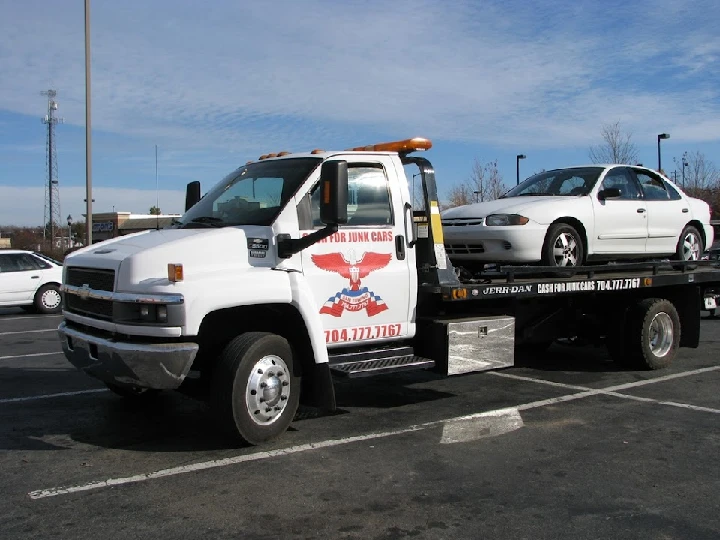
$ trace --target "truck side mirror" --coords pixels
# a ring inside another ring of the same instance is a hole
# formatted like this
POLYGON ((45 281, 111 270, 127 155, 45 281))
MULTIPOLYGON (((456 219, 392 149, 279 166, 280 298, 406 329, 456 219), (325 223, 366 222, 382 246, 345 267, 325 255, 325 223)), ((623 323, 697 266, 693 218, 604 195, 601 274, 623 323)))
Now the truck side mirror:
POLYGON ((620 189, 616 188, 607 188, 599 191, 597 196, 599 200, 604 200, 614 198, 618 198, 622 195, 620 189))
POLYGON ((186 188, 186 192, 185 209, 186 212, 200 200, 201 196, 201 185, 199 181, 194 181, 187 184, 186 188))
POLYGON ((327 225, 335 225, 347 223, 348 179, 348 169, 346 161, 327 161, 322 164, 320 179, 320 218, 322 222, 327 225))

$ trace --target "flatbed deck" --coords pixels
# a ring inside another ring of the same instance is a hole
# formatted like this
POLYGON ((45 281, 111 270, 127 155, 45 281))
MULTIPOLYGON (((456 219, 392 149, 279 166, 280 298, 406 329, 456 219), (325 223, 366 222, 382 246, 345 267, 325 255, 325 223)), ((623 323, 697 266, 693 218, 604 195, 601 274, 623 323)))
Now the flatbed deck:
POLYGON ((638 263, 591 265, 576 267, 572 276, 553 276, 552 272, 558 270, 549 267, 515 266, 500 267, 497 271, 485 272, 470 280, 464 280, 458 285, 444 285, 426 288, 426 292, 442 295, 442 301, 460 302, 484 299, 496 299, 506 297, 519 298, 588 293, 606 293, 636 289, 641 289, 693 284, 705 287, 720 286, 720 266, 717 261, 695 261, 691 263, 679 263, 675 261, 654 261, 638 263))

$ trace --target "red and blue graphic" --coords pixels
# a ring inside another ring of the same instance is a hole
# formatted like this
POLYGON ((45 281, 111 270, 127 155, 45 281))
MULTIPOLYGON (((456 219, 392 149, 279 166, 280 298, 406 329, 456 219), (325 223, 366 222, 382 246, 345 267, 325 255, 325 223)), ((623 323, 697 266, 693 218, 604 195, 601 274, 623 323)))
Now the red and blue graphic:
POLYGON ((388 307, 382 299, 366 287, 361 286, 361 279, 368 276, 372 272, 383 268, 389 264, 393 255, 371 252, 365 252, 357 259, 352 251, 349 256, 350 260, 341 253, 315 254, 311 256, 315 265, 324 270, 337 273, 350 280, 349 287, 344 288, 335 295, 329 298, 320 309, 320 313, 340 317, 345 311, 354 312, 365 310, 369 318, 388 309, 388 307))

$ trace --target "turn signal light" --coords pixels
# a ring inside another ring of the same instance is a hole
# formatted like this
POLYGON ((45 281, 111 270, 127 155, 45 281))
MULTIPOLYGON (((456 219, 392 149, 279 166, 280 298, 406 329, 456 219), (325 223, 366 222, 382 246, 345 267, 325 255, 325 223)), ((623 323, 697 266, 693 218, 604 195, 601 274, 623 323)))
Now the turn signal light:
POLYGON ((171 282, 179 282, 184 280, 183 265, 181 264, 168 264, 168 280, 171 282))

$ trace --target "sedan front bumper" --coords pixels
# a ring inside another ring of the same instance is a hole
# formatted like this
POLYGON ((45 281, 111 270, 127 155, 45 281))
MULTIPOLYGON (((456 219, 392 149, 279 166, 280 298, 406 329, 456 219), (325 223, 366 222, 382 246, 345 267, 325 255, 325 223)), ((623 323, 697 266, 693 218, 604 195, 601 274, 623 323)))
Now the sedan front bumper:
POLYGON ((58 328, 64 354, 73 365, 87 374, 104 382, 124 387, 160 389, 174 389, 180 386, 190 369, 199 349, 198 345, 192 342, 178 343, 142 343, 122 342, 80 331, 69 327, 64 321, 58 328))

